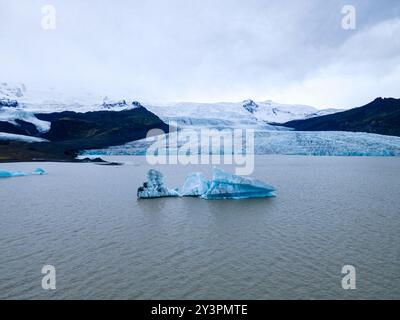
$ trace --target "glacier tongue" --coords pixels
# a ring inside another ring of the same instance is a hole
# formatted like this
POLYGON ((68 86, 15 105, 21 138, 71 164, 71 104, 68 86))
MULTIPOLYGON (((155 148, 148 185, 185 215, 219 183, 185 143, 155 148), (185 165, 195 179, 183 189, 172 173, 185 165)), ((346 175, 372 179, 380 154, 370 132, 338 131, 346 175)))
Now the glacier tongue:
POLYGON ((21 120, 26 122, 31 123, 36 126, 37 130, 42 133, 49 131, 51 126, 50 122, 40 120, 31 112, 27 111, 20 107, 15 108, 13 107, 4 107, 0 109, 0 121, 9 122, 17 126, 16 120, 21 120))
POLYGON ((40 142, 48 142, 48 140, 41 138, 33 137, 24 135, 12 134, 0 132, 0 141, 21 141, 29 143, 40 142))
POLYGON ((215 199, 241 199, 252 198, 273 197, 276 190, 274 187, 256 179, 248 178, 243 177, 231 174, 220 169, 214 168, 212 181, 210 187, 204 195, 200 196, 204 199, 212 200, 215 199))

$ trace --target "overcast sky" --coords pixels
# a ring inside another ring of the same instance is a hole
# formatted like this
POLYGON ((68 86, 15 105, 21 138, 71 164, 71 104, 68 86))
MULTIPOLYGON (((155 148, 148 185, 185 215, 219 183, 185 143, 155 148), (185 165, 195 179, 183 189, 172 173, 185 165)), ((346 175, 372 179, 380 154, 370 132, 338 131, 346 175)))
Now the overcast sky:
POLYGON ((147 101, 239 101, 249 98, 256 100, 272 99, 279 102, 308 104, 318 107, 334 107, 347 108, 362 105, 379 96, 400 97, 400 0, 394 0, 185 0, 133 0, 129 1, 69 0, 0 0, 0 82, 21 82, 46 88, 50 87, 73 92, 84 90, 147 101), (341 9, 346 3, 356 7, 356 30, 343 30, 341 23, 343 16, 341 9), (52 4, 56 10, 56 30, 42 29, 42 5, 52 4))

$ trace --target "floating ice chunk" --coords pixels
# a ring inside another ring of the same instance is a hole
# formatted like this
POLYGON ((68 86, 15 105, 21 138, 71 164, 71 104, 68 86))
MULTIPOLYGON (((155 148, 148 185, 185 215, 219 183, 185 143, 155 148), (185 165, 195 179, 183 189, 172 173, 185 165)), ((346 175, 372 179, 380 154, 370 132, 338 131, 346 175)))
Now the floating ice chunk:
POLYGON ((207 180, 201 172, 192 172, 187 175, 184 185, 182 189, 182 195, 185 196, 200 196, 206 193, 210 186, 210 181, 207 180))
POLYGON ((44 169, 38 168, 33 172, 31 173, 27 173, 19 171, 14 171, 0 170, 0 178, 4 178, 17 177, 33 175, 41 175, 46 174, 46 171, 44 169))
POLYGON ((271 197, 275 195, 273 192, 277 190, 272 186, 261 181, 250 178, 246 178, 231 174, 217 168, 214 168, 213 177, 210 188, 201 197, 205 199, 241 199, 250 198, 271 197))
POLYGON ((45 170, 41 168, 38 168, 31 174, 36 175, 42 175, 46 174, 46 171, 45 170))
POLYGON ((156 170, 152 169, 147 172, 147 182, 144 182, 143 186, 138 188, 137 194, 138 198, 151 198, 172 197, 176 197, 180 196, 178 190, 174 189, 169 189, 164 185, 162 173, 156 170))
POLYGON ((26 176, 29 174, 22 172, 16 171, 12 171, 0 170, 0 178, 18 177, 22 176, 26 176))

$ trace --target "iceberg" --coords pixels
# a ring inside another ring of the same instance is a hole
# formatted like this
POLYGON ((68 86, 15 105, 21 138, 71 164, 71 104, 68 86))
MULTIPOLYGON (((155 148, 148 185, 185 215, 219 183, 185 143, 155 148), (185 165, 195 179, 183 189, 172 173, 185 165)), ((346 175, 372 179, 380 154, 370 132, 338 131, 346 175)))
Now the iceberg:
POLYGON ((41 168, 37 168, 32 174, 33 175, 42 175, 46 174, 46 171, 45 170, 41 168))
POLYGON ((254 198, 271 197, 275 196, 276 189, 272 186, 258 180, 234 175, 217 168, 214 168, 213 173, 213 178, 209 188, 200 198, 211 200, 214 199, 239 199, 254 198))
POLYGON ((27 176, 28 174, 23 172, 17 171, 12 171, 0 170, 0 178, 18 177, 23 176, 27 176))
POLYGON ((218 199, 239 199, 256 198, 271 197, 275 196, 276 189, 272 186, 256 179, 234 175, 214 167, 212 181, 207 180, 201 172, 193 172, 188 174, 181 192, 177 189, 170 189, 165 186, 163 182, 163 176, 161 172, 153 169, 149 170, 147 174, 147 180, 142 186, 138 188, 137 197, 147 199, 151 198, 172 197, 191 196, 209 200, 218 199))
POLYGON ((192 172, 187 175, 184 185, 182 189, 182 195, 185 196, 192 196, 197 197, 202 195, 206 193, 210 186, 210 181, 206 179, 202 173, 200 172, 192 172))
POLYGON ((41 168, 37 168, 34 172, 30 173, 27 173, 19 171, 14 171, 0 170, 0 178, 4 178, 17 177, 35 175, 42 175, 46 174, 46 172, 45 170, 41 168))
POLYGON ((169 189, 164 185, 162 173, 156 170, 152 169, 147 172, 147 181, 143 183, 143 186, 139 187, 137 191, 137 197, 144 199, 152 198, 173 197, 179 197, 180 193, 175 189, 169 189))

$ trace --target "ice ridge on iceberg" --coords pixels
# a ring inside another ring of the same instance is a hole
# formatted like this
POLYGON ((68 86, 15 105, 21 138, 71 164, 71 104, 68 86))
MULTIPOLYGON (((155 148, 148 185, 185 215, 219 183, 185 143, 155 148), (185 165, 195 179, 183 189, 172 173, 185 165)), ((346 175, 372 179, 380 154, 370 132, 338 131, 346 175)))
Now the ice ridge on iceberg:
POLYGON ((210 186, 210 181, 205 178, 202 172, 193 172, 188 174, 185 180, 185 182, 181 192, 183 196, 200 196, 206 193, 210 186))
POLYGON ((147 181, 143 183, 143 186, 139 187, 137 193, 137 198, 153 198, 172 197, 176 197, 180 196, 178 190, 174 189, 169 189, 164 185, 162 173, 156 170, 152 169, 147 172, 147 181))
POLYGON ((20 171, 14 171, 0 170, 0 178, 21 177, 23 176, 38 175, 42 175, 46 174, 46 172, 45 170, 41 168, 37 168, 34 172, 30 173, 28 173, 20 171))
POLYGON ((274 187, 263 182, 252 178, 247 178, 231 174, 215 167, 213 173, 213 178, 210 186, 206 193, 205 193, 200 197, 204 199, 237 199, 254 198, 271 197, 275 196, 276 189, 274 187))

